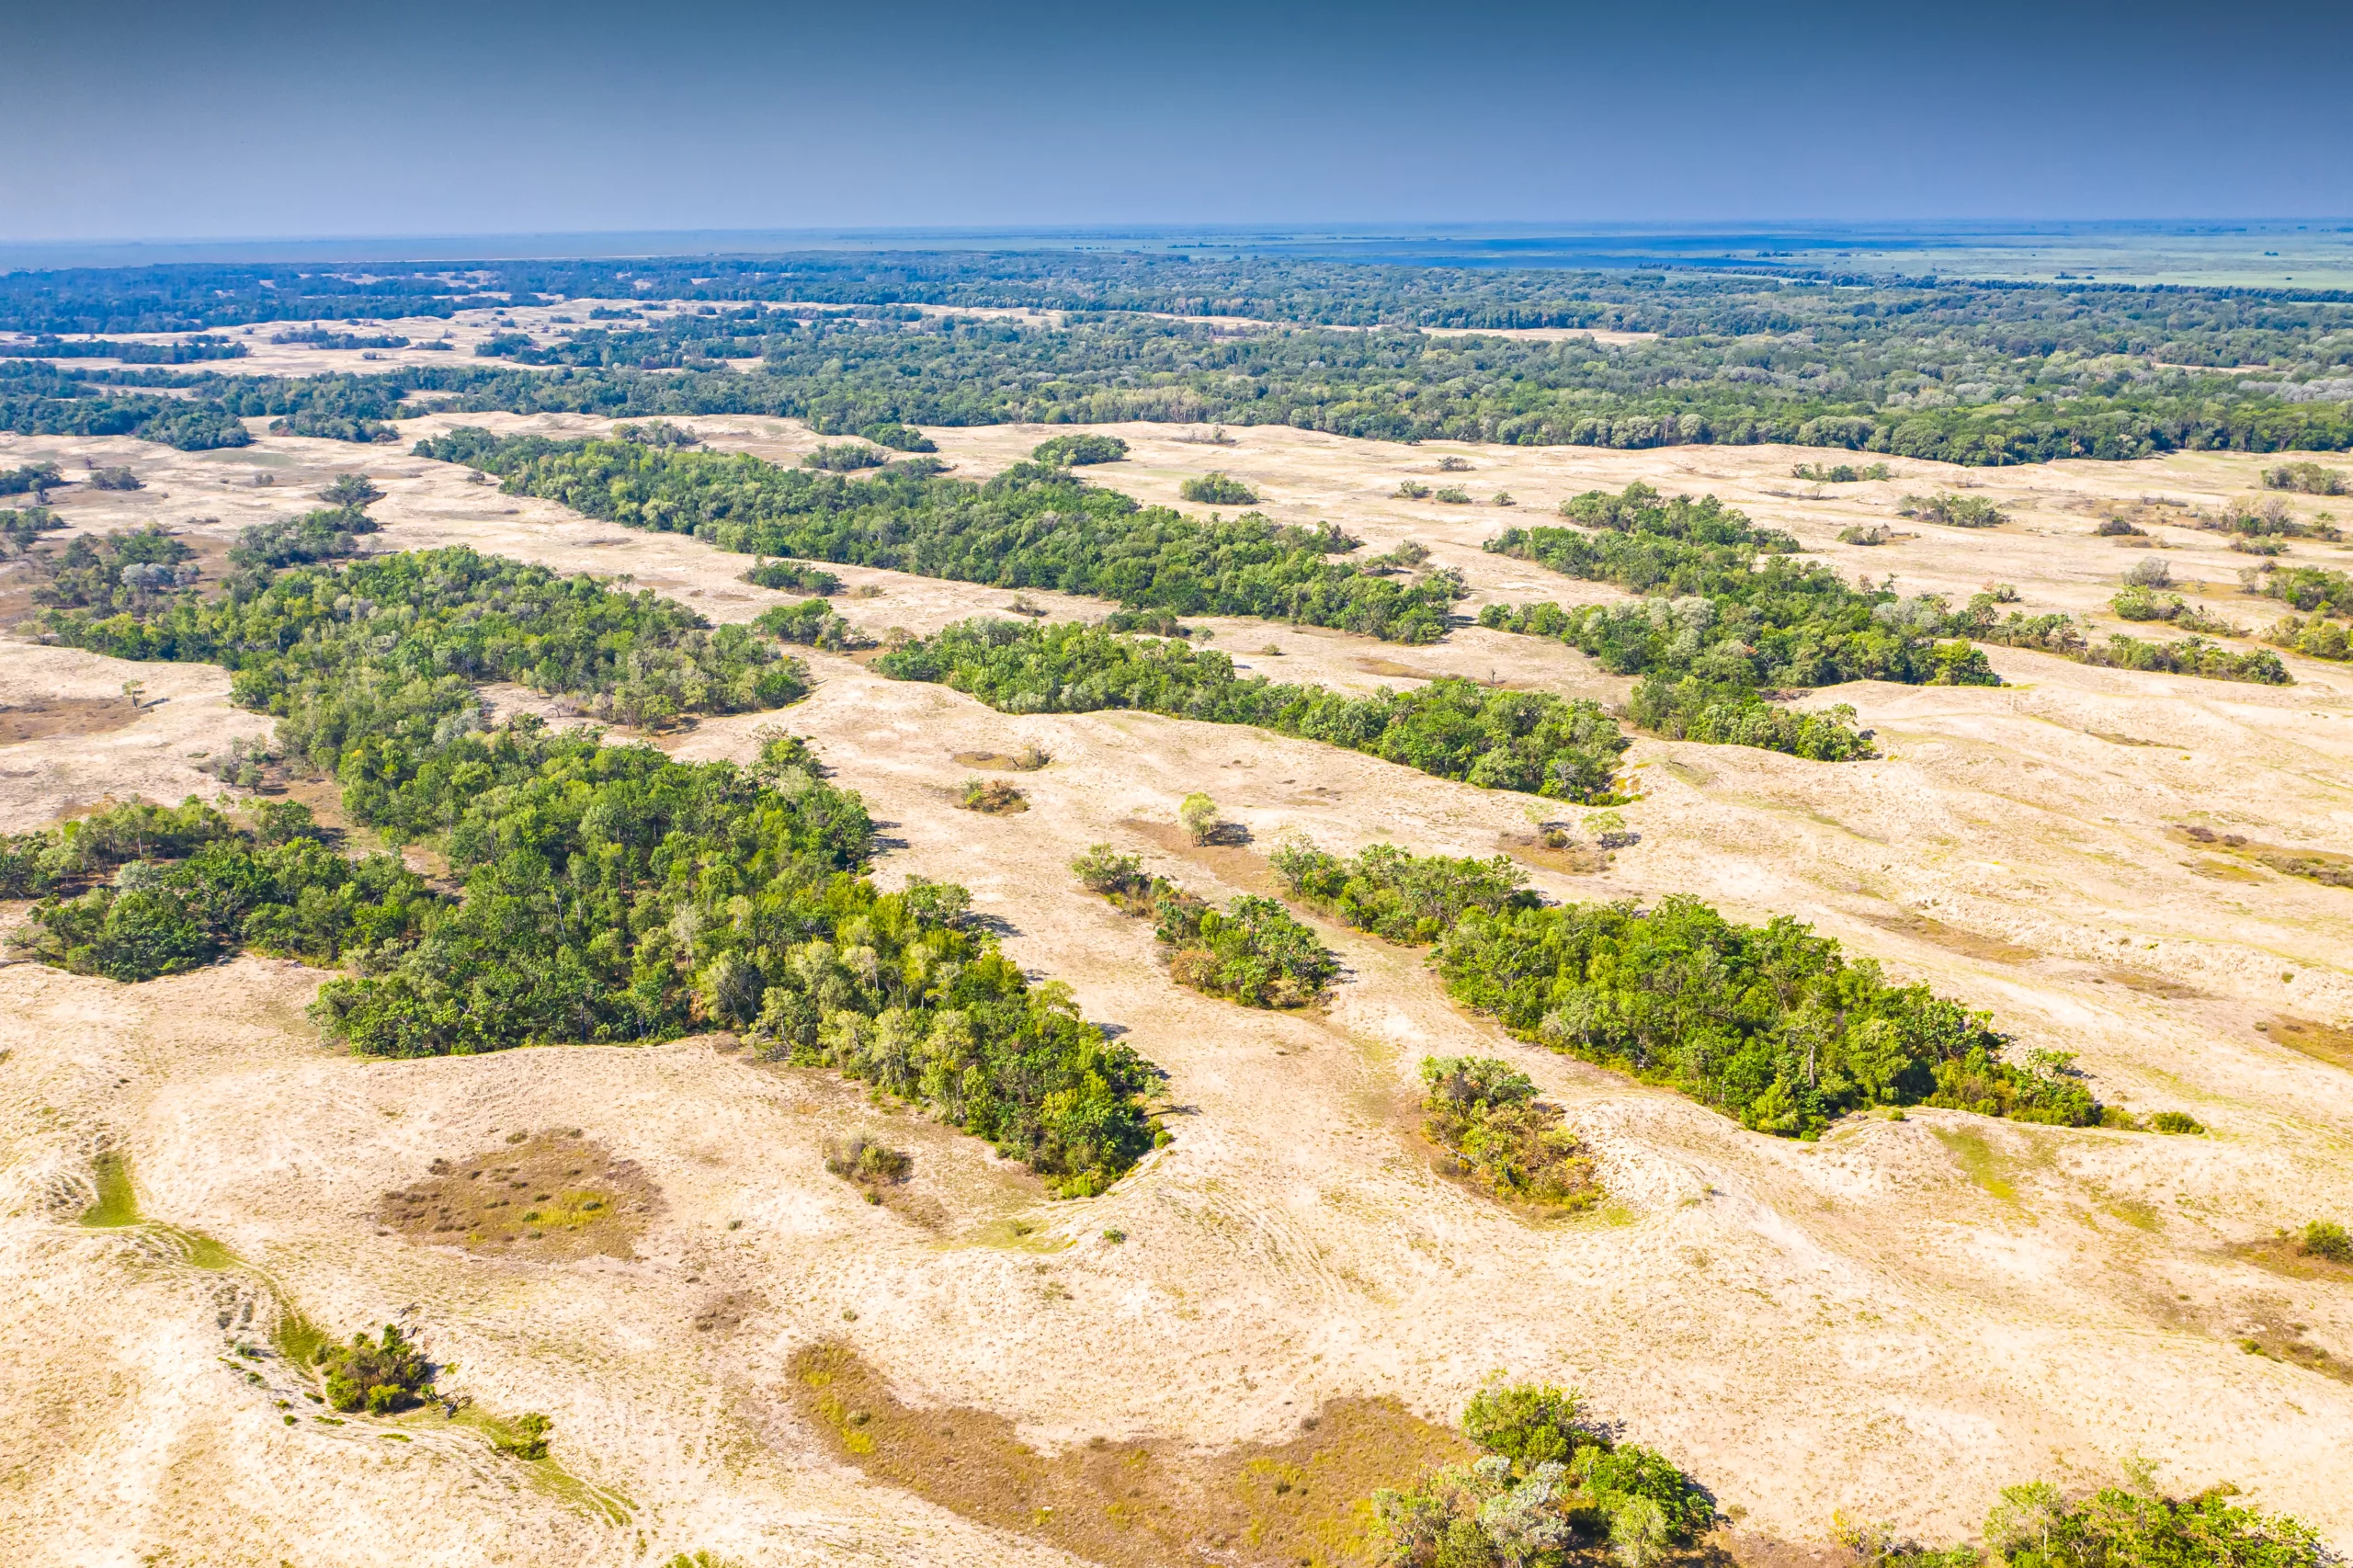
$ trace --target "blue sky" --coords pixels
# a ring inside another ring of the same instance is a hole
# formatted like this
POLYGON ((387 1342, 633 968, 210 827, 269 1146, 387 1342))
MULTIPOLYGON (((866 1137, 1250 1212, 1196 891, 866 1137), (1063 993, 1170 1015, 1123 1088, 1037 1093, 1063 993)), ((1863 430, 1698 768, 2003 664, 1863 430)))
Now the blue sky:
POLYGON ((6 21, 9 91, 0 108, 0 240, 1159 222, 1665 222, 1764 219, 2341 216, 2353 212, 2353 96, 2341 85, 2353 6, 2011 3, 1917 7, 1813 5, 1247 5, 904 4, 883 6, 412 4, 359 8, 227 0, 40 6, 16 2, 6 21))

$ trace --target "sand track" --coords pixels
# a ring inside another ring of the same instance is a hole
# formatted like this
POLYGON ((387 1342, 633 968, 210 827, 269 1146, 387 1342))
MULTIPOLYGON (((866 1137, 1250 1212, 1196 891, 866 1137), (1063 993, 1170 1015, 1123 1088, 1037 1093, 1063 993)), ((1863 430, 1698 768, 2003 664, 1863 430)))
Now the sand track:
MULTIPOLYGON (((1748 919, 1785 912, 1996 1016, 2027 1044, 2075 1050, 2106 1097, 2188 1110, 2214 1131, 2200 1140, 2024 1128, 1938 1111, 1845 1128, 1812 1146, 1755 1136, 1684 1100, 1511 1041, 1448 1005, 1414 952, 1325 926, 1350 971, 1322 1015, 1256 1014, 1173 988, 1153 960, 1149 930, 1077 891, 1062 869, 1090 842, 1111 841, 1213 896, 1242 891, 1254 858, 1185 854, 1160 830, 1187 790, 1207 789, 1263 853, 1282 833, 1481 855, 1560 807, 1452 785, 1304 742, 1143 715, 1010 716, 821 653, 813 696, 784 715, 891 826, 879 874, 961 881, 1027 969, 1071 981, 1086 1008, 1168 1071, 1176 1142, 1101 1199, 1058 1204, 971 1139, 881 1110, 820 1073, 758 1065, 712 1040, 383 1064, 328 1053, 301 1017, 316 973, 253 958, 142 987, 0 968, 0 1540, 18 1561, 304 1563, 653 1561, 703 1547, 756 1562, 1069 1561, 858 1478, 791 1415, 780 1390, 797 1347, 846 1339, 911 1403, 990 1410, 1048 1449, 1098 1436, 1281 1442, 1325 1398, 1389 1394, 1441 1421, 1492 1366, 1575 1383, 1632 1437, 1663 1448, 1758 1530, 1819 1540, 1835 1506, 1940 1536, 1972 1530, 1997 1485, 2038 1473, 2090 1483, 2138 1449, 2180 1487, 2227 1477, 2353 1546, 2353 1386, 2238 1347, 2253 1324, 2276 1322, 2353 1360, 2353 1289, 2271 1271, 2233 1250, 2315 1216, 2353 1217, 2353 1108, 2343 1068, 2295 1049, 2273 1018, 2353 1021, 2353 894, 2185 842, 2178 823, 2294 847, 2349 849, 2347 670, 2300 659, 2282 690, 2108 671, 1996 648, 2003 689, 1842 688, 1890 756, 1836 768, 1739 749, 1639 741, 1638 845, 1596 874, 1535 873, 1554 898, 1700 896, 1748 919), (537 1484, 467 1435, 295 1427, 227 1368, 210 1272, 74 1224, 98 1147, 128 1151, 146 1216, 217 1239, 340 1333, 408 1308, 485 1407, 548 1412, 571 1473, 627 1499, 629 1523, 537 1484), (573 1128, 641 1166, 665 1200, 631 1259, 524 1265, 377 1233, 376 1204, 427 1170, 545 1128, 573 1128), (1402 1112, 1420 1055, 1468 1049, 1506 1056, 1536 1076, 1596 1150, 1612 1200, 1589 1219, 1532 1225, 1432 1175, 1402 1112), (923 1207, 871 1207, 821 1166, 823 1139, 863 1128, 915 1151, 923 1207), (1054 761, 1020 779, 1033 810, 997 819, 949 808, 966 753, 1039 746, 1054 761)), ((1805 498, 1786 449, 1605 452, 1383 445, 1259 429, 1211 449, 1131 426, 1138 456, 1095 476, 1152 500, 1211 466, 1251 479, 1280 518, 1340 520, 1375 548, 1420 538, 1487 598, 1598 597, 1475 545, 1591 484, 1715 490, 1850 570, 1897 571, 1907 590, 2015 582, 2029 608, 2095 608, 2131 557, 2087 533, 2096 505, 2166 493, 2209 504, 2252 489, 2257 460, 2222 455, 1905 478, 1805 498), (1831 536, 1904 489, 1972 478, 2019 520, 1862 551, 1831 536), (1525 505, 1450 508, 1382 498, 1453 449, 1525 505)), ((210 517, 207 535, 293 510, 332 473, 363 468, 386 488, 384 549, 462 541, 569 569, 621 573, 728 620, 782 598, 738 582, 745 560, 574 517, 395 451, 273 437, 233 454, 19 437, 0 457, 129 460, 152 488, 65 503, 77 527, 210 517)), ((107 697, 131 677, 170 699, 123 728, 0 747, 0 828, 26 828, 105 794, 213 792, 186 754, 259 731, 212 669, 119 664, 16 642, 0 658, 0 696, 107 697)), ((1211 621, 1217 645, 1271 676, 1371 688, 1407 666, 1611 698, 1623 687, 1559 645, 1468 631, 1422 650, 1251 621, 1211 621)), ((842 612, 876 632, 1002 608, 1005 592, 848 569, 842 612)), ((936 431, 961 472, 989 472, 1046 431, 936 431)), ((698 420, 711 441, 788 457, 817 439, 786 421, 698 420)), ((762 717, 710 721, 665 742, 680 757, 748 756, 762 717)), ((2213 535, 2165 528, 2176 574, 2228 583, 2235 562, 2213 535)), ((602 429, 603 422, 481 417, 513 427, 602 429)), ((1038 595, 1058 617, 1108 607, 1038 595)))

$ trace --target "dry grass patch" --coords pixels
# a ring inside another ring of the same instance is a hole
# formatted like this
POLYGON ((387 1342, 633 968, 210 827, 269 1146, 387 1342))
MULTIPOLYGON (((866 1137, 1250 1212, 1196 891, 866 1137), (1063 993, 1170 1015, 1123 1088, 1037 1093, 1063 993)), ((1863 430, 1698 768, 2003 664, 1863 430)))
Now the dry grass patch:
POLYGON ((1887 913, 1866 913, 1858 916, 1866 923, 1884 930, 1909 937, 1971 958, 2008 964, 2025 964, 2046 956, 2038 949, 1978 934, 1909 912, 1887 913))
POLYGON ((1036 746, 1028 746, 1018 753, 1004 754, 983 750, 954 753, 954 760, 963 766, 979 769, 1026 772, 1042 770, 1051 760, 1051 756, 1036 746))
POLYGON ((12 745, 37 740, 80 737, 108 733, 125 728, 136 721, 139 712, 127 699, 78 699, 53 697, 36 697, 21 704, 0 706, 0 745, 12 745))
POLYGON ((1211 1562, 1269 1568, 1357 1560, 1370 1518, 1364 1502, 1377 1487, 1405 1485, 1426 1469, 1472 1459, 1473 1449, 1452 1432, 1420 1420, 1390 1400, 1329 1401, 1290 1442, 1203 1451, 1164 1438, 1115 1441, 1098 1437, 1050 1457, 1020 1441, 1011 1419, 969 1407, 918 1409, 896 1401, 879 1373, 846 1345, 824 1344, 801 1349, 790 1364, 789 1399, 836 1460, 971 1520, 1041 1541, 1108 1568, 1154 1568, 1211 1562))
POLYGON ((1510 858, 1536 869, 1574 875, 1596 874, 1608 869, 1613 858, 1611 852, 1574 837, 1563 824, 1547 824, 1533 832, 1523 834, 1505 833, 1498 835, 1497 847, 1510 858))
POLYGON ((957 802, 963 809, 991 815, 1009 815, 1028 812, 1029 804, 1023 791, 1004 779, 984 780, 975 778, 964 781, 957 802))
POLYGON ((379 1223, 420 1243, 459 1246, 473 1253, 556 1261, 597 1256, 632 1258, 634 1240, 663 1205, 659 1190, 634 1162, 615 1158, 607 1148, 571 1131, 514 1135, 506 1146, 460 1162, 434 1160, 427 1179, 383 1196, 376 1210, 379 1223))
POLYGON ((2353 1070, 2353 1030, 2282 1013, 2258 1023, 2254 1027, 2274 1042, 2334 1066, 2353 1070))
POLYGON ((2198 825, 2180 824, 2170 831, 2177 840, 2247 859, 2282 875, 2298 877, 2332 886, 2353 889, 2353 856, 2331 851, 2265 844, 2237 834, 2221 833, 2198 825))

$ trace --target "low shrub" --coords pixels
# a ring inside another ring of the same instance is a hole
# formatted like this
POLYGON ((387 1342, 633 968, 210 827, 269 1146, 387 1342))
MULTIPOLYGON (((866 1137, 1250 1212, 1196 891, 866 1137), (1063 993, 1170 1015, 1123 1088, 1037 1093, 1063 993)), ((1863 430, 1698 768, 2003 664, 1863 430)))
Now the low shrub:
POLYGON ((2322 495, 2339 495, 2346 493, 2346 480, 2342 472, 2311 461, 2298 461, 2264 470, 2262 479, 2266 488, 2322 495))
POLYGON ((1894 532, 1884 525, 1874 524, 1868 526, 1851 526, 1841 530, 1836 537, 1842 542, 1862 546, 1881 546, 1893 542, 1897 537, 1894 532))
POLYGON ((805 562, 788 560, 760 562, 742 575, 742 580, 758 586, 779 591, 790 591, 820 596, 829 596, 841 591, 841 580, 837 575, 805 562))
POLYGON ((1447 486, 1438 488, 1432 498, 1443 504, 1455 505, 1472 505, 1472 499, 1467 490, 1460 486, 1447 486))
POLYGON ((507 1429, 494 1439, 494 1447, 497 1451, 526 1461, 538 1461, 549 1458, 551 1420, 543 1414, 528 1413, 506 1424, 507 1429))
POLYGON ((861 1133, 844 1138, 828 1140, 824 1146, 824 1164, 829 1173, 858 1185, 871 1187, 904 1183, 912 1174, 913 1157, 861 1133))
POLYGON ((2146 537, 2145 531, 2126 519, 2120 517, 2110 517, 2101 520, 2092 530, 2095 537, 2146 537))
POLYGON ((88 481, 94 488, 102 491, 128 492, 145 488, 143 483, 128 466, 109 466, 92 469, 88 481))
POLYGON ((938 450, 937 444, 917 427, 902 423, 891 422, 868 426, 858 432, 862 438, 896 451, 910 453, 932 453, 938 450))
POLYGON ((1845 483, 1867 481, 1883 481, 1893 477, 1889 466, 1883 462, 1863 466, 1848 465, 1798 464, 1792 470, 1793 477, 1816 483, 1845 483))
POLYGON ((1171 979, 1193 990, 1255 1007, 1285 1008, 1307 1006, 1317 1000, 1340 970, 1337 959, 1277 901, 1248 895, 1236 897, 1222 913, 1171 883, 1154 883, 1155 936, 1166 950, 1171 979))
POLYGON ((1401 481, 1394 498, 1408 499, 1425 499, 1431 495, 1431 488, 1409 479, 1401 481))
POLYGON ((1996 528, 2009 519, 1987 498, 1948 493, 1928 496, 1904 495, 1899 506, 1900 515, 1936 524, 1970 528, 1996 528))
POLYGON ((959 803, 962 809, 997 815, 1019 813, 1029 809, 1024 792, 1008 782, 1001 779, 984 780, 972 777, 963 782, 959 803))
POLYGON ((1032 452, 1033 460, 1051 467, 1063 468, 1105 464, 1124 460, 1129 452, 1129 445, 1120 437, 1097 434, 1074 434, 1052 437, 1039 445, 1032 452))
POLYGON ((821 598, 812 598, 795 605, 770 606, 752 621, 753 628, 786 642, 831 652, 845 652, 875 646, 874 640, 861 632, 821 598))
POLYGON ((2205 1131, 2203 1125, 2185 1112, 2168 1110, 2156 1113, 2150 1119, 2151 1130, 2160 1134, 2176 1135, 2200 1134, 2205 1131))
POLYGON ((1249 485, 1221 472, 1213 472, 1207 474, 1187 479, 1179 486, 1182 499, 1199 504, 1219 506, 1241 506, 1256 504, 1259 499, 1258 494, 1249 485))
POLYGON ((1553 1108, 1539 1102, 1532 1080, 1503 1062, 1484 1057, 1427 1058, 1423 1062, 1425 1131, 1432 1141, 1454 1155, 1459 1173, 1479 1182, 1500 1199, 1568 1210, 1588 1208, 1599 1195, 1592 1161, 1553 1108))
POLYGON ((2298 1247, 2299 1253, 2342 1264, 2353 1265, 2353 1239, 2342 1224, 2316 1220, 2307 1223, 2298 1247))
POLYGON ((882 467, 889 460, 885 451, 870 445, 853 442, 823 444, 803 456, 802 462, 806 468, 835 472, 846 472, 882 467))
POLYGON ((405 1338, 397 1324, 386 1324, 380 1338, 373 1339, 364 1331, 355 1334, 349 1345, 326 1344, 318 1353, 317 1363, 324 1375, 326 1402, 333 1409, 348 1414, 363 1410, 373 1415, 392 1415, 432 1397, 432 1368, 419 1348, 405 1338))

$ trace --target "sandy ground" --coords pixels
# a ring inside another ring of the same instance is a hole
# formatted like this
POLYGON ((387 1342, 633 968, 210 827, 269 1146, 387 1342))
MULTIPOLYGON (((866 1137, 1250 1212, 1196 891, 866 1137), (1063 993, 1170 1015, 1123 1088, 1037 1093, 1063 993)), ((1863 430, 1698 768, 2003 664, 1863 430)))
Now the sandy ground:
MULTIPOLYGON (((1820 1540, 1838 1507, 1936 1538, 1972 1531, 1999 1485, 2034 1476, 2102 1483, 2137 1450, 2180 1489, 2227 1478, 2353 1549, 2353 1385, 2239 1346, 2305 1344, 2353 1360, 2353 1288, 2267 1270, 2243 1250, 2314 1217, 2353 1218, 2353 1101, 2325 1027, 2353 1023, 2353 896, 2186 840, 2183 823, 2290 847, 2353 848, 2349 672, 2301 658, 2280 690, 2110 671, 1995 648, 2002 689, 1843 688, 1889 756, 1835 767, 1752 751, 1643 741, 1629 755, 1645 795, 1620 812, 1643 840, 1598 875, 1534 874, 1563 900, 1697 893, 1744 917, 1794 914, 1902 976, 1992 1009, 2023 1044, 2075 1051, 2104 1098, 2196 1115, 2204 1138, 2037 1130, 1933 1111, 1790 1143, 1502 1036, 1449 1006, 1415 953, 1328 928, 1349 970, 1324 1015, 1255 1014, 1172 987, 1145 929, 1080 893, 1062 868, 1088 843, 1110 840, 1211 893, 1243 891, 1280 834, 1483 855, 1562 809, 1257 733, 1133 715, 1013 716, 816 654, 814 695, 786 714, 888 825, 878 876, 953 878, 1009 927, 1006 949, 1167 1070, 1175 1142, 1100 1199, 1057 1204, 971 1139, 882 1111, 822 1074, 757 1065, 713 1040, 383 1064, 329 1052, 301 1017, 318 974, 257 959, 133 988, 20 964, 0 971, 0 1540, 14 1560, 77 1563, 651 1562, 705 1548, 755 1563, 1068 1562, 841 1469, 790 1413, 780 1387, 795 1349, 837 1336, 884 1370, 905 1401, 996 1411, 1041 1446, 1144 1434, 1204 1444, 1282 1438, 1325 1398, 1387 1393, 1443 1422, 1491 1367, 1574 1383, 1631 1437, 1663 1449, 1755 1530, 1820 1540), (406 1311, 487 1409, 550 1413, 563 1466, 618 1500, 603 1509, 433 1423, 284 1426, 270 1392, 224 1365, 248 1299, 274 1290, 338 1333, 406 1311), (525 1132, 572 1128, 640 1166, 665 1203, 629 1259, 489 1260, 378 1233, 381 1197, 525 1132), (1421 1055, 1470 1050, 1506 1056, 1537 1077, 1597 1152, 1612 1201, 1586 1221, 1533 1226, 1432 1175, 1403 1113, 1421 1055), (128 1153, 146 1217, 217 1239, 246 1267, 201 1269, 153 1233, 78 1227, 100 1148, 128 1153), (877 1209, 821 1168, 824 1137, 877 1129, 917 1156, 910 1200, 877 1209), (958 752, 1046 750, 1026 814, 994 819, 951 809, 958 752), (1190 789, 1206 789, 1253 836, 1252 853, 1177 854, 1163 825, 1190 789)), ((2140 553, 2089 535, 2098 516, 2154 495, 2207 506, 2254 491, 2260 460, 2222 455, 1963 473, 1907 462, 1891 483, 1820 489, 1788 477, 1806 450, 1414 448, 1253 428, 1221 449, 1127 426, 1134 457, 1091 476, 1151 501, 1211 467, 1256 483, 1278 518, 1339 521, 1375 548, 1418 538, 1489 600, 1606 594, 1478 551, 1479 540, 1594 485, 1715 492, 1850 570, 1953 595, 2005 580, 2030 608, 2094 609, 2140 553), (2016 516, 1982 533, 1897 522, 1918 537, 1871 551, 1832 542, 1851 521, 1893 521, 1897 496, 1961 482, 2016 516), (1516 494, 1517 509, 1392 499, 1404 477, 1516 494)), ((745 559, 574 517, 393 450, 274 437, 240 451, 185 455, 129 441, 12 438, 0 460, 129 461, 147 491, 60 494, 76 528, 161 519, 217 542, 354 469, 384 486, 382 549, 451 543, 619 574, 734 620, 782 597, 740 583, 745 559)), ((215 671, 141 665, 0 644, 0 703, 22 694, 169 696, 128 726, 0 747, 0 828, 27 828, 103 793, 211 791, 187 755, 252 730, 215 671)), ((1215 643, 1272 675, 1366 687, 1452 671, 1606 697, 1623 687, 1559 645, 1464 630, 1425 650, 1256 622, 1211 621, 1215 643)), ((848 569, 842 612, 876 632, 1002 608, 1006 593, 848 569)), ((2145 511, 2177 577, 2229 585, 2245 558, 2145 511)), ((961 473, 993 472, 1050 431, 933 431, 961 473)), ((697 420, 710 442, 788 459, 819 439, 789 421, 697 420)), ((759 719, 710 721, 669 744, 684 757, 747 756, 759 719)), ((599 421, 482 417, 501 427, 601 430, 599 421)), ((2219 586, 2209 598, 2255 626, 2264 610, 2219 586)), ((2345 551, 2299 542, 2290 560, 2342 564, 2345 551)), ((1107 607, 1040 595, 1056 616, 1107 607)))

